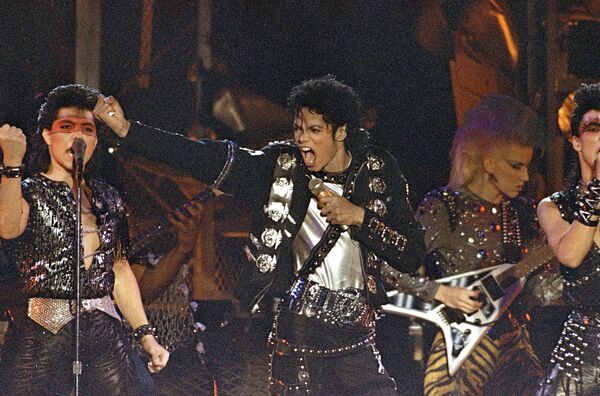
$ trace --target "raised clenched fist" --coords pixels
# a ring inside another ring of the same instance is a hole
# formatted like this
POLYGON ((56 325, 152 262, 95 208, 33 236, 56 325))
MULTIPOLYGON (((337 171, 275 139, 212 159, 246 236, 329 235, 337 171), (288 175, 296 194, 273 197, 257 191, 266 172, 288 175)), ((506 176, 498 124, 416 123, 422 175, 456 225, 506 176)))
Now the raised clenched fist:
POLYGON ((124 112, 119 103, 113 96, 106 97, 101 94, 93 111, 95 118, 103 122, 119 136, 123 138, 127 135, 130 126, 130 122, 125 117, 124 112))
POLYGON ((5 124, 0 127, 0 148, 2 151, 4 157, 3 161, 3 165, 10 166, 21 166, 26 149, 26 138, 21 129, 7 124, 5 124))

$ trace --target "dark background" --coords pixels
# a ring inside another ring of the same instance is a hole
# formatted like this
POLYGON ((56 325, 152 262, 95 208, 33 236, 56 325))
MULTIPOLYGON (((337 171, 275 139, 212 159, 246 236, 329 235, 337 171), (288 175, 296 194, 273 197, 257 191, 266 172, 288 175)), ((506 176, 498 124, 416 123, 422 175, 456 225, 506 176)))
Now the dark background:
MULTIPOLYGON (((386 148, 397 158, 411 185, 413 204, 418 203, 427 191, 445 184, 448 176, 448 154, 456 124, 456 118, 447 57, 435 55, 420 47, 415 40, 414 27, 424 1, 402 0, 323 1, 293 0, 264 1, 254 0, 212 0, 212 50, 229 71, 222 84, 263 96, 282 107, 289 89, 304 79, 331 73, 356 88, 366 106, 376 109, 378 116, 372 136, 376 143, 386 148)), ((196 85, 189 79, 190 71, 198 72, 196 54, 196 2, 192 0, 155 0, 149 88, 139 88, 136 81, 139 61, 142 0, 102 0, 102 54, 100 91, 119 98, 130 118, 177 132, 185 131, 194 120, 196 85)), ((75 24, 75 0, 13 0, 0 3, 0 124, 11 123, 31 133, 35 124, 36 112, 45 94, 57 85, 72 83, 74 78, 75 24)), ((406 319, 390 318, 381 323, 394 346, 382 352, 389 358, 388 367, 404 381, 398 385, 409 393, 420 387, 420 372, 418 366, 410 361, 410 345, 406 341, 406 319)), ((517 28, 522 57, 514 76, 516 85, 526 92, 525 1, 509 1, 517 28)), ((113 163, 107 162, 104 169, 106 178, 114 177, 113 163)), ((460 10, 461 0, 445 1, 460 10)), ((231 135, 232 140, 254 140, 246 137, 231 135)), ((571 66, 598 64, 584 60, 571 66)), ((291 128, 273 134, 291 134, 291 128)), ((450 6, 448 16, 454 15, 450 6)))
MULTIPOLYGON (((357 89, 367 107, 376 108, 378 116, 372 135, 375 142, 391 151, 397 158, 413 187, 416 200, 427 191, 446 182, 449 146, 456 125, 447 59, 437 57, 420 48, 413 36, 414 23, 420 8, 419 1, 332 1, 322 2, 302 0, 264 1, 213 0, 211 45, 214 53, 229 69, 227 84, 261 95, 278 104, 284 105, 286 95, 291 87, 304 79, 331 73, 357 89)), ((188 73, 195 63, 196 7, 195 1, 155 0, 150 89, 137 88, 142 0, 104 0, 102 10, 102 41, 101 90, 120 99, 131 118, 174 131, 183 131, 193 120, 195 84, 189 81, 188 73)), ((3 19, 0 44, 0 122, 11 122, 31 131, 38 103, 35 98, 57 85, 72 82, 74 73, 74 1, 4 1, 0 8, 3 19)))

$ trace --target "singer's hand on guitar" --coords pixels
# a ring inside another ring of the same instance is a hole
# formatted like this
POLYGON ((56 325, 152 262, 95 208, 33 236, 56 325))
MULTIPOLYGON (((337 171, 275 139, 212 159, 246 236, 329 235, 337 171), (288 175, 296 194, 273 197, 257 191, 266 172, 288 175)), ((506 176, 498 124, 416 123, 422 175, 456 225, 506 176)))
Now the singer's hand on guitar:
POLYGON ((100 96, 93 111, 94 116, 105 124, 116 133, 119 137, 124 138, 128 133, 130 126, 130 122, 126 119, 123 111, 118 101, 112 96, 105 97, 104 95, 100 95, 100 96))
POLYGON ((203 205, 196 201, 186 205, 183 210, 175 212, 176 213, 168 218, 169 222, 177 229, 177 244, 175 248, 180 250, 185 253, 191 251, 195 244, 197 239, 203 212, 203 205))
POLYGON ((328 221, 333 224, 344 225, 361 225, 364 218, 364 209, 352 203, 344 197, 332 195, 320 194, 318 198, 318 206, 321 211, 321 215, 327 218, 328 221))
POLYGON ((481 308, 482 304, 478 299, 480 291, 470 290, 466 288, 446 285, 442 284, 438 289, 434 297, 434 299, 443 303, 448 307, 461 310, 466 313, 472 313, 481 308))
POLYGON ((22 163, 26 149, 26 138, 21 129, 7 124, 5 124, 0 127, 0 149, 2 150, 3 158, 3 165, 10 166, 20 166, 22 163))

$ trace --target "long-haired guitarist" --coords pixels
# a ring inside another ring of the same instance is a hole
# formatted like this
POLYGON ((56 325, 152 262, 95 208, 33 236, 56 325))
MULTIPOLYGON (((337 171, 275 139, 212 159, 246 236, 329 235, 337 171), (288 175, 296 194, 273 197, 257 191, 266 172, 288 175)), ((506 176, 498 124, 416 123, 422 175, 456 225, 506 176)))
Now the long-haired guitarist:
POLYGON ((548 242, 560 263, 564 280, 563 300, 573 310, 564 325, 562 335, 552 355, 552 366, 540 388, 539 395, 600 395, 600 297, 600 234, 598 230, 600 205, 600 84, 581 85, 575 96, 575 107, 571 120, 571 130, 567 137, 577 155, 577 161, 573 164, 570 175, 566 181, 564 190, 553 194, 541 201, 538 210, 539 221, 547 236, 548 242))
MULTIPOLYGON (((158 338, 171 354, 167 372, 155 380, 158 390, 165 386, 164 380, 169 378, 168 373, 176 376, 187 375, 194 369, 204 369, 204 345, 201 338, 201 331, 196 325, 193 311, 190 305, 190 297, 193 286, 191 280, 193 272, 194 249, 199 237, 204 209, 202 204, 197 200, 191 200, 167 216, 160 219, 155 225, 137 233, 131 243, 130 252, 131 268, 138 282, 143 303, 149 319, 155 327, 158 338)), ((132 210, 132 216, 139 220, 143 215, 142 211, 132 210)), ((197 372, 193 375, 199 378, 199 383, 206 383, 202 375, 206 370, 201 373, 197 372)), ((211 191, 208 197, 214 197, 211 191)))
MULTIPOLYGON (((543 135, 538 118, 532 110, 513 98, 494 94, 488 96, 468 114, 467 123, 456 132, 451 152, 451 172, 448 186, 428 193, 418 208, 417 216, 426 229, 425 243, 430 257, 428 272, 434 278, 446 277, 500 264, 517 262, 528 248, 539 241, 534 208, 519 197, 529 179, 528 168, 532 161, 534 149, 543 145, 543 135)), ((539 361, 532 349, 522 312, 514 303, 510 310, 495 324, 453 376, 449 375, 445 341, 439 331, 435 337, 425 373, 424 389, 425 395, 492 395, 530 395, 543 373, 539 361)), ((447 289, 455 294, 453 306, 469 312, 482 306, 476 301, 466 301, 463 289, 447 289)), ((473 291, 466 299, 478 299, 477 292, 473 291)), ((451 300, 453 296, 445 296, 445 300, 451 300)))
MULTIPOLYGON (((176 313, 183 316, 188 317, 189 293, 188 277, 191 270, 187 265, 198 238, 203 209, 202 204, 198 202, 190 202, 185 205, 185 210, 179 210, 166 218, 176 233, 176 239, 165 253, 157 248, 146 249, 146 255, 132 263, 132 269, 138 282, 142 299, 150 316, 154 312, 160 312, 162 306, 168 306, 171 314, 176 313), (156 309, 151 305, 156 301, 156 309)), ((174 334, 166 322, 170 320, 158 314, 159 318, 152 321, 156 327, 159 337, 170 351, 177 349, 191 335, 187 332, 193 332, 194 326, 193 321, 174 328, 182 334, 174 334)), ((154 238, 154 247, 161 242, 154 238)))

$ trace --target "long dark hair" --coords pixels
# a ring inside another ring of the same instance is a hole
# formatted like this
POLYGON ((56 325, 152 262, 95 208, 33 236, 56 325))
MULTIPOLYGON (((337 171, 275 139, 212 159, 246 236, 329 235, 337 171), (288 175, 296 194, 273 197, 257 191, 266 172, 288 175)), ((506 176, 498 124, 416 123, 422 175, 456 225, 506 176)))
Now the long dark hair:
MULTIPOLYGON (((81 109, 93 111, 100 94, 99 90, 78 84, 72 84, 55 87, 48 95, 39 110, 36 130, 30 140, 30 148, 28 162, 30 172, 34 174, 47 171, 50 164, 50 157, 47 145, 43 137, 42 132, 46 129, 50 129, 60 108, 75 107, 81 109)), ((91 159, 87 166, 89 170, 94 167, 91 159)))

